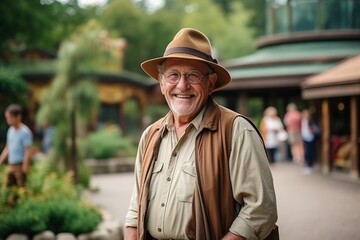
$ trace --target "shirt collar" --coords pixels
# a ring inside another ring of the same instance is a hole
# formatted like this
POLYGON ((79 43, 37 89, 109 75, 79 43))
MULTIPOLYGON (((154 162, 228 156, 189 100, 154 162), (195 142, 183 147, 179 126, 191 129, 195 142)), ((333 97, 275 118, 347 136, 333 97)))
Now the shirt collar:
MULTIPOLYGON (((195 118, 190 122, 189 126, 192 125, 196 130, 197 132, 200 128, 200 126, 202 122, 204 115, 205 112, 207 107, 207 103, 201 110, 195 118)), ((173 113, 170 111, 165 118, 165 124, 164 126, 168 132, 169 131, 174 127, 174 120, 173 113)))

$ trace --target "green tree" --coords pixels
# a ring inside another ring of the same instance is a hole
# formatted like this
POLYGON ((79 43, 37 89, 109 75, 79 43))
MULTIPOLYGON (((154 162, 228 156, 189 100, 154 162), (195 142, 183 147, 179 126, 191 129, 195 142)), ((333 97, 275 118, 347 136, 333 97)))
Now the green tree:
POLYGON ((265 34, 266 6, 266 0, 243 0, 241 1, 240 1, 245 8, 246 9, 252 12, 252 16, 249 20, 248 25, 250 28, 254 29, 254 34, 256 38, 265 34))
POLYGON ((173 37, 180 28, 181 26, 182 16, 171 10, 167 10, 162 8, 153 14, 149 15, 148 18, 147 25, 148 43, 149 47, 143 51, 148 52, 145 59, 154 58, 152 57, 162 56, 168 43, 172 40, 173 37))
POLYGON ((125 55, 125 69, 136 72, 142 73, 140 67, 140 63, 152 57, 162 55, 166 45, 174 34, 179 29, 181 16, 175 12, 163 10, 160 10, 154 13, 149 13, 144 9, 139 7, 130 0, 112 0, 105 8, 100 17, 101 23, 112 33, 122 37, 127 40, 127 49, 125 55))
POLYGON ((232 12, 233 11, 232 6, 231 6, 234 1, 235 0, 226 0, 228 1, 220 0, 213 0, 213 2, 217 4, 223 11, 226 14, 228 14, 232 12))
POLYGON ((216 57, 222 59, 227 59, 241 56, 250 53, 255 50, 254 43, 254 34, 251 28, 248 27, 248 23, 252 16, 251 12, 247 10, 238 2, 234 2, 231 6, 232 12, 227 16, 225 16, 222 10, 210 0, 195 0, 197 1, 192 1, 184 7, 188 12, 184 15, 183 24, 184 27, 194 27, 206 33, 214 46, 216 52, 215 53, 216 57))
POLYGON ((227 24, 225 16, 222 11, 217 5, 213 4, 211 0, 196 0, 194 1, 190 1, 184 8, 186 13, 182 23, 183 27, 193 27, 205 32, 206 32, 207 36, 214 41, 214 37, 218 35, 223 37, 225 25, 227 24))
POLYGON ((146 22, 144 13, 130 0, 113 0, 106 6, 101 15, 100 18, 101 23, 109 30, 111 34, 115 34, 127 40, 127 47, 125 55, 124 64, 124 68, 128 70, 133 71, 139 72, 140 68, 139 67, 140 62, 146 58, 146 51, 143 50, 147 48, 148 44, 146 30, 146 22))
POLYGON ((222 35, 216 35, 215 38, 217 48, 222 57, 226 59, 236 58, 242 56, 252 53, 255 49, 255 29, 249 27, 248 24, 254 14, 250 11, 245 9, 240 2, 232 2, 231 7, 234 11, 228 15, 227 19, 227 23, 224 27, 226 32, 222 35))
MULTIPOLYGON (((254 29, 254 33, 256 37, 263 35, 265 31, 265 14, 266 0, 225 0, 227 1, 221 0, 209 0, 209 3, 214 3, 223 13, 226 17, 233 14, 239 13, 237 8, 235 7, 238 2, 243 6, 245 11, 251 11, 252 15, 248 23, 248 27, 254 29)), ((167 9, 173 9, 179 12, 183 9, 184 2, 190 3, 189 1, 181 0, 183 1, 173 0, 164 0, 165 3, 164 6, 167 9)))
POLYGON ((0 112, 2 120, 0 122, 0 150, 3 147, 1 143, 5 143, 7 125, 3 115, 7 106, 13 103, 17 103, 25 108, 26 106, 27 100, 29 96, 28 86, 26 82, 22 79, 19 73, 11 69, 0 66, 0 112))
POLYGON ((76 131, 78 126, 86 126, 92 118, 99 105, 97 91, 94 82, 87 78, 85 73, 90 70, 99 58, 108 58, 105 48, 101 47, 101 38, 103 30, 96 22, 91 21, 73 34, 71 40, 64 42, 61 46, 59 53, 59 68, 48 92, 44 97, 39 111, 37 117, 39 124, 45 124, 50 123, 56 125, 56 133, 54 141, 53 153, 50 165, 50 170, 55 170, 64 173, 70 169, 73 171, 75 182, 78 178, 78 166, 80 158, 77 149, 77 140, 78 136, 76 131))
POLYGON ((70 0, 65 3, 61 3, 54 0, 15 1, 9 0, 2 0, 0 7, 0 58, 5 59, 12 58, 17 51, 25 47, 38 47, 52 49, 56 49, 62 40, 68 37, 74 30, 78 26, 86 22, 90 16, 94 16, 95 8, 89 8, 83 9, 79 7, 76 0, 70 0))

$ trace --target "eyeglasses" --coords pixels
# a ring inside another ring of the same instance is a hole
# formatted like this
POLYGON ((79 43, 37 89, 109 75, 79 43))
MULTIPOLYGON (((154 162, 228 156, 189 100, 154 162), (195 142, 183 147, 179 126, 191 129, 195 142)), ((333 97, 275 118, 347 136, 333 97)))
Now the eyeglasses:
MULTIPOLYGON (((165 78, 166 82, 167 82, 171 84, 177 84, 180 80, 182 75, 184 75, 188 83, 192 85, 195 84, 199 84, 203 78, 204 76, 204 75, 197 71, 190 71, 186 73, 183 74, 177 71, 168 71, 170 72, 162 73, 162 74, 165 78)), ((206 74, 207 75, 210 73, 206 74)))

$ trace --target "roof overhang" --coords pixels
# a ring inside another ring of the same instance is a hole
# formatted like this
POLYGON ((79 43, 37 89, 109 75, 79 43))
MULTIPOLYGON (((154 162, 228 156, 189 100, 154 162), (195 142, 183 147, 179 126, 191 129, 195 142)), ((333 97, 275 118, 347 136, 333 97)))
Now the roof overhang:
POLYGON ((314 99, 331 97, 352 96, 356 96, 360 95, 360 55, 353 57, 345 60, 326 71, 322 73, 313 76, 305 80, 302 84, 302 97, 305 99, 314 99))
POLYGON ((232 77, 232 81, 222 90, 249 89, 261 89, 265 88, 269 89, 280 88, 291 88, 293 87, 300 88, 302 82, 308 77, 326 70, 335 64, 333 63, 319 63, 315 64, 283 64, 270 66, 256 67, 246 67, 235 69, 229 70, 232 77))

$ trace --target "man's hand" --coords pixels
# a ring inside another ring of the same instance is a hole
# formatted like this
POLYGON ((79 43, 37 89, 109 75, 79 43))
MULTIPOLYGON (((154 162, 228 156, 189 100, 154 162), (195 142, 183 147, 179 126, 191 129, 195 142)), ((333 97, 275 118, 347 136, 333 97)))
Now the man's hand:
POLYGON ((232 233, 230 232, 229 232, 221 239, 224 240, 245 240, 247 239, 243 237, 232 233))
POLYGON ((22 172, 25 174, 27 174, 29 168, 28 164, 24 163, 22 165, 22 172))
POLYGON ((125 240, 137 240, 137 228, 135 227, 126 227, 125 232, 125 240))
POLYGON ((24 158, 22 166, 22 170, 25 174, 27 173, 31 163, 32 148, 29 146, 27 147, 26 147, 25 151, 24 158))
POLYGON ((5 146, 0 156, 0 165, 1 165, 3 161, 4 161, 8 154, 8 148, 9 147, 5 146))

